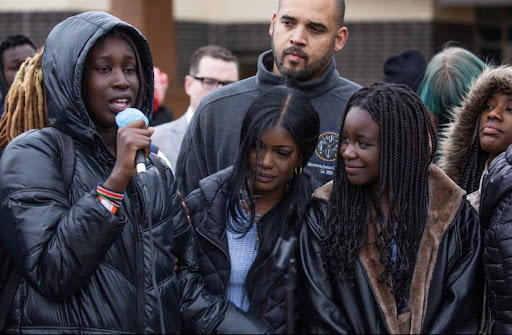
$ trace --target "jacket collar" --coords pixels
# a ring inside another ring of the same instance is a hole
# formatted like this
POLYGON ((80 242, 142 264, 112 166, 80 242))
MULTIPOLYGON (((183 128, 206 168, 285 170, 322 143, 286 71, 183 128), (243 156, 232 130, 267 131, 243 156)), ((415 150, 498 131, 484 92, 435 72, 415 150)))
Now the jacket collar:
POLYGON ((306 82, 301 82, 293 81, 283 76, 280 76, 272 72, 274 60, 272 52, 271 50, 263 53, 259 56, 258 63, 258 69, 256 79, 259 85, 266 88, 278 85, 283 85, 292 87, 302 91, 310 99, 320 96, 331 90, 339 84, 340 75, 336 69, 336 63, 333 56, 328 66, 322 75, 322 76, 315 80, 306 82))
POLYGON ((333 190, 333 179, 322 186, 316 189, 313 193, 313 198, 324 201, 328 201, 333 190))
POLYGON ((384 268, 379 264, 380 254, 372 240, 374 235, 372 231, 368 233, 368 241, 364 245, 360 255, 360 260, 369 280, 378 303, 383 313, 386 325, 389 333, 399 333, 418 334, 422 332, 423 321, 426 313, 431 279, 436 265, 440 243, 445 233, 455 218, 463 198, 464 192, 436 166, 432 164, 429 169, 429 204, 428 217, 421 241, 411 284, 408 304, 409 312, 397 316, 396 300, 390 286, 377 280, 384 268))

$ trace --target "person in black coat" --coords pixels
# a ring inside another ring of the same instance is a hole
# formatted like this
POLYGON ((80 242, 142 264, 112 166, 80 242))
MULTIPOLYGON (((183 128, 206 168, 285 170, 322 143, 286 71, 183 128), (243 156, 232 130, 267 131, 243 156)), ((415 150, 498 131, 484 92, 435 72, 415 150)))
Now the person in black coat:
POLYGON ((300 236, 300 248, 306 281, 306 298, 304 315, 307 332, 318 333, 373 334, 478 333, 482 314, 483 296, 483 272, 481 230, 476 212, 466 199, 464 191, 432 163, 436 147, 436 136, 427 110, 417 95, 405 85, 377 83, 364 88, 350 98, 340 128, 340 147, 334 179, 314 192, 312 206, 300 236))
POLYGON ((0 216, 3 222, 0 229, 1 255, 8 255, 22 276, 8 311, 4 333, 155 333, 266 332, 270 327, 246 314, 229 302, 213 297, 204 290, 202 277, 198 270, 197 252, 193 234, 177 191, 172 171, 150 151, 152 129, 148 128, 144 118, 150 119, 153 105, 153 65, 149 46, 143 35, 132 26, 107 13, 87 12, 69 18, 58 24, 47 37, 41 62, 42 76, 31 82, 33 89, 45 95, 45 113, 51 126, 72 139, 75 154, 74 171, 69 188, 64 184, 62 166, 65 160, 58 144, 48 132, 34 129, 17 136, 8 144, 0 161, 0 216), (116 115, 128 107, 135 107, 142 112, 143 118, 118 129, 116 115), (144 152, 146 169, 145 173, 136 173, 134 159, 138 149, 144 152), (177 272, 173 269, 177 257, 179 261, 177 272))
POLYGON ((484 241, 484 266, 487 279, 486 284, 486 305, 488 313, 487 332, 493 334, 512 334, 512 306, 511 302, 512 290, 512 172, 512 145, 494 159, 483 179, 482 188, 482 196, 480 206, 480 222, 486 230, 484 241))
MULTIPOLYGON (((279 268, 276 262, 283 254, 272 254, 280 239, 290 242, 298 235, 313 189, 319 184, 303 169, 314 151, 319 133, 319 118, 316 111, 305 95, 297 90, 282 86, 276 86, 259 96, 251 105, 244 118, 240 138, 240 147, 235 165, 220 171, 200 181, 199 188, 189 194, 185 200, 189 210, 200 248, 200 269, 205 279, 206 288, 213 293, 231 300, 240 308, 269 323, 277 333, 301 332, 301 300, 294 301, 295 308, 287 304, 285 270, 279 268), (287 325, 287 312, 289 312, 289 320, 287 325)), ((293 294, 298 299, 302 298, 300 276, 294 275, 291 279, 297 282, 293 294)), ((298 261, 298 248, 289 254, 298 261)))

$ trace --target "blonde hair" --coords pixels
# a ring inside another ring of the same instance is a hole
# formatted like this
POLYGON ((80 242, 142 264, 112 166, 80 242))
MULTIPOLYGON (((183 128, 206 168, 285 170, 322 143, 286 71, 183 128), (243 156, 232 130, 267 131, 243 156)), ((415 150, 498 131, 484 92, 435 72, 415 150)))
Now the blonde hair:
POLYGON ((41 63, 43 52, 43 47, 33 57, 27 58, 20 68, 12 85, 9 90, 5 100, 5 109, 0 121, 0 148, 5 148, 9 142, 17 136, 30 129, 40 129, 49 126, 44 109, 45 100, 43 78, 41 63))

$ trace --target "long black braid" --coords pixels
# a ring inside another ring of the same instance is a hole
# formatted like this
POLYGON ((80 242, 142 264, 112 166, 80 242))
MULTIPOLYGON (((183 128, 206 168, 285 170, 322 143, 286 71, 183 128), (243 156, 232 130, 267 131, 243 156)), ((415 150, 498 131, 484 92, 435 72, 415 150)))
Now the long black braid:
POLYGON ((489 157, 489 154, 481 148, 480 142, 478 134, 475 134, 473 141, 467 152, 465 161, 460 174, 458 180, 457 184, 469 194, 479 189, 480 184, 480 180, 485 167, 485 165, 489 157))
POLYGON ((362 247, 366 240, 370 225, 375 233, 375 240, 380 251, 380 263, 385 269, 378 279, 391 285, 398 303, 407 300, 420 242, 427 219, 428 203, 428 168, 433 159, 437 146, 436 134, 427 110, 417 95, 407 87, 403 85, 376 83, 360 90, 353 95, 348 102, 340 128, 342 133, 346 115, 352 107, 359 107, 369 112, 379 126, 380 138, 379 192, 375 196, 367 186, 355 186, 348 181, 342 155, 338 155, 333 187, 324 228, 324 238, 321 242, 324 265, 333 280, 340 280, 353 286, 356 263, 362 247), (383 196, 389 197, 389 216, 384 218, 381 203, 383 196), (395 261, 391 258, 393 242, 397 252, 395 261), (371 219, 372 208, 375 214, 375 219, 371 219))

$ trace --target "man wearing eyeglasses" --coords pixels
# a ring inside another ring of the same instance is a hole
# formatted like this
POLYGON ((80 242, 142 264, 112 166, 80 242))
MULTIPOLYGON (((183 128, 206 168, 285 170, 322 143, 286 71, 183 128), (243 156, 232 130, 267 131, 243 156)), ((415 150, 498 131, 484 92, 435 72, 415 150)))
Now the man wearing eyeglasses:
POLYGON ((190 61, 189 74, 185 76, 184 88, 190 99, 190 103, 186 113, 176 120, 171 122, 165 123, 155 127, 155 131, 152 137, 152 141, 168 159, 173 169, 175 168, 178 154, 184 135, 192 117, 202 97, 214 90, 218 88, 235 82, 239 80, 238 62, 237 58, 226 48, 216 45, 207 45, 196 50, 193 54, 190 61))

